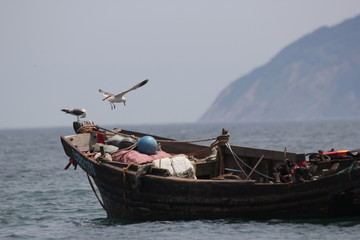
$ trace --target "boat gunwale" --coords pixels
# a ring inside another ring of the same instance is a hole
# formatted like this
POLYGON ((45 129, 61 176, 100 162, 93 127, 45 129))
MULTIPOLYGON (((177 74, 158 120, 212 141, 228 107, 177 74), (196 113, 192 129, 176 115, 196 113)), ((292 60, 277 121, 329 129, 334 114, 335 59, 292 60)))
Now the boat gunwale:
MULTIPOLYGON (((217 184, 215 183, 242 184, 262 186, 293 186, 293 187, 297 186, 308 185, 313 182, 327 181, 331 178, 336 177, 343 175, 348 175, 355 170, 351 170, 350 172, 345 172, 336 174, 332 174, 328 176, 325 176, 319 179, 296 184, 292 183, 266 183, 258 182, 255 180, 231 179, 194 179, 182 178, 174 176, 163 176, 151 174, 144 174, 145 177, 164 180, 168 181, 181 182, 187 182, 191 183, 198 182, 208 183, 212 183, 217 184)), ((61 136, 61 139, 66 140, 67 144, 84 158, 88 161, 97 166, 103 166, 118 172, 123 175, 124 173, 124 169, 130 165, 126 163, 102 161, 97 161, 91 158, 86 155, 75 146, 69 140, 70 137, 76 136, 79 134, 74 134, 76 135, 61 136)), ((136 175, 137 171, 130 169, 132 168, 126 168, 126 174, 132 175, 133 177, 136 175)), ((141 166, 140 164, 135 164, 136 167, 141 166)), ((82 168, 82 169, 89 174, 86 170, 82 168)), ((203 147, 206 148, 206 146, 203 147)))

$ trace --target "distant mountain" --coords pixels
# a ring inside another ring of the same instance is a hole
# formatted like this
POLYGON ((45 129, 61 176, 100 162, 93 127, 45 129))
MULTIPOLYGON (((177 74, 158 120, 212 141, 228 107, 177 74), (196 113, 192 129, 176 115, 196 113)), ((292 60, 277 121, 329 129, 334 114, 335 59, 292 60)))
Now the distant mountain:
POLYGON ((355 118, 360 118, 360 16, 359 16, 332 27, 323 27, 291 44, 278 53, 274 58, 265 65, 254 70, 247 75, 236 80, 222 91, 211 106, 199 120, 199 122, 237 122, 241 121, 288 120, 355 118))

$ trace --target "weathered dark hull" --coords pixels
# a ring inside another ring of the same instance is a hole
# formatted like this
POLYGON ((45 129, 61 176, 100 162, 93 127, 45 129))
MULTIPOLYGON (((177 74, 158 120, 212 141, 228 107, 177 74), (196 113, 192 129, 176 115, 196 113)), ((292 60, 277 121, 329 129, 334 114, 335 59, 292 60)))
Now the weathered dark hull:
MULTIPOLYGON (((147 220, 165 220, 188 219, 215 218, 226 218, 230 217, 243 218, 315 218, 349 216, 359 216, 359 205, 355 205, 351 191, 337 194, 332 193, 331 189, 326 189, 310 191, 299 191, 286 187, 271 187, 266 185, 262 186, 259 184, 248 185, 244 184, 230 184, 224 188, 220 187, 209 186, 205 181, 197 187, 203 188, 202 194, 197 190, 192 192, 187 185, 192 183, 170 183, 168 187, 172 186, 178 191, 172 191, 160 193, 156 191, 152 193, 143 191, 137 194, 123 192, 123 196, 117 194, 103 186, 99 181, 95 181, 101 192, 101 195, 105 205, 108 216, 116 218, 120 217, 147 220), (217 196, 227 190, 234 193, 230 196, 217 196), (250 192, 258 192, 256 191, 265 193, 260 196, 255 194, 251 196, 250 192), (218 191, 217 195, 214 191, 218 191)), ((163 188, 163 184, 158 187, 163 188)), ((222 182, 221 185, 227 185, 222 182)), ((150 191, 155 189, 151 187, 150 191)))
POLYGON ((93 178, 100 192, 103 204, 108 216, 112 218, 123 218, 145 220, 165 220, 215 218, 226 218, 230 217, 243 218, 315 218, 349 216, 360 216, 360 168, 355 169, 316 180, 297 184, 279 183, 261 183, 249 180, 240 180, 186 179, 174 177, 157 176, 156 174, 139 174, 137 167, 111 163, 97 162, 83 155, 79 146, 75 147, 69 139, 61 138, 66 153, 79 164, 81 168, 93 178))

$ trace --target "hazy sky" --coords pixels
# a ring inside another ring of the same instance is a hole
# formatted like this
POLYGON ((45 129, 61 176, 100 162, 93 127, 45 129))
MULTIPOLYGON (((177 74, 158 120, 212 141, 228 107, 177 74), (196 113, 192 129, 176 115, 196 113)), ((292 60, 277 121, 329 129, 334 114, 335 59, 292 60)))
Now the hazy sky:
POLYGON ((283 48, 294 41, 322 26, 332 26, 360 14, 360 1, 356 0, 177 0, 138 0, 134 1, 108 0, 0 0, 0 78, 1 84, 0 107, 1 116, 0 128, 33 127, 70 126, 75 118, 59 111, 63 108, 85 107, 88 112, 88 118, 101 125, 108 124, 144 124, 194 122, 207 110, 221 90, 233 81, 257 67, 265 64, 283 48), (110 104, 101 100, 103 96, 98 92, 99 88, 116 93, 128 88, 147 78, 151 81, 141 88, 128 94, 126 107, 118 104, 116 110, 110 110, 110 104))

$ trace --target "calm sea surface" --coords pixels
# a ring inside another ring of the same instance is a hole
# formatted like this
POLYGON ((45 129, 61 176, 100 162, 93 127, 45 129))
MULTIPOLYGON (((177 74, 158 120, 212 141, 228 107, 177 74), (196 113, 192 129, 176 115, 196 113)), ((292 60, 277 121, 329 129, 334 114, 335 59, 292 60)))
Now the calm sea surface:
MULTIPOLYGON (((355 218, 296 220, 283 220, 275 219, 264 221, 248 221, 240 218, 235 219, 184 221, 135 222, 108 219, 90 188, 85 174, 79 167, 76 171, 71 167, 68 171, 63 171, 68 159, 64 153, 58 136, 72 134, 72 127, 66 128, 10 130, 0 130, 0 239, 205 239, 309 239, 360 239, 360 218, 355 218)), ((307 153, 319 150, 339 149, 360 149, 360 120, 349 121, 301 122, 254 124, 216 124, 208 125, 186 124, 146 126, 115 126, 124 128, 182 140, 192 140, 213 137, 221 133, 222 128, 226 128, 230 131, 232 144, 246 146, 282 150, 286 147, 288 151, 307 153)), ((109 130, 114 126, 108 126, 109 130)))

